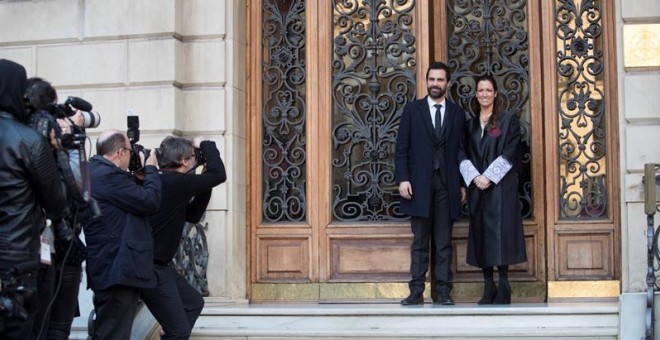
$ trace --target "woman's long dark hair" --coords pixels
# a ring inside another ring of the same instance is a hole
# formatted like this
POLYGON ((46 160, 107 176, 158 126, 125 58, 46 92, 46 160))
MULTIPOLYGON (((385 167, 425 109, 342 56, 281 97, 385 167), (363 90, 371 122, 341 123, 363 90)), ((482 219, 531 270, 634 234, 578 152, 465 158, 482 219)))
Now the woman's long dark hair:
MULTIPOLYGON (((475 92, 474 101, 476 102, 474 106, 475 110, 476 118, 480 119, 480 115, 481 107, 478 102, 477 97, 476 89, 479 82, 483 81, 487 81, 491 83, 496 94, 499 94, 497 82, 493 76, 489 74, 485 74, 475 78, 475 92)), ((502 111, 498 102, 497 97, 495 97, 493 104, 493 111, 486 126, 487 129, 491 129, 499 127, 500 123, 502 119, 502 111)))

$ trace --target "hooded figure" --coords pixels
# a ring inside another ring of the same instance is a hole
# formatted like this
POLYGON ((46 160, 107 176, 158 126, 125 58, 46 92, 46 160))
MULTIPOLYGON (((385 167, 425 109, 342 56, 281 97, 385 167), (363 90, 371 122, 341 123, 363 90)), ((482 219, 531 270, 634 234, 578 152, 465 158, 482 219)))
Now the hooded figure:
POLYGON ((27 88, 27 81, 26 72, 23 66, 9 60, 4 59, 0 59, 0 111, 4 111, 13 115, 16 119, 23 120, 25 117, 26 112, 24 104, 24 94, 27 88))
POLYGON ((64 185, 57 171, 54 157, 47 140, 30 127, 18 121, 26 118, 23 96, 27 85, 25 69, 20 65, 8 60, 0 59, 0 179, 0 259, 0 274, 5 275, 9 273, 14 284, 3 286, 0 302, 4 308, 10 306, 6 302, 12 302, 12 308, 0 313, 0 339, 23 339, 22 328, 31 309, 28 305, 35 288, 35 278, 40 256, 40 232, 45 226, 46 213, 52 218, 58 218, 67 203, 64 185), (19 285, 23 288, 21 293, 14 291, 19 285))

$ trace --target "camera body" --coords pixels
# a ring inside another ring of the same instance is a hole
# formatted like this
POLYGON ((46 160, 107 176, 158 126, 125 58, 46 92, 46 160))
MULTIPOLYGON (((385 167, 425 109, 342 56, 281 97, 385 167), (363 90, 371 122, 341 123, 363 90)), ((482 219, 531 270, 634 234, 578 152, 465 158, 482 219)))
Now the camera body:
POLYGON ((138 143, 140 139, 139 120, 139 116, 130 114, 127 117, 127 136, 132 147, 133 151, 130 158, 129 169, 133 174, 143 168, 143 166, 138 153, 143 152, 145 161, 149 157, 151 150, 146 148, 138 143))
POLYGON ((68 118, 73 116, 78 109, 82 114, 83 120, 82 128, 95 128, 99 126, 101 119, 100 115, 96 112, 92 110, 92 104, 79 97, 69 96, 65 102, 61 104, 49 104, 44 108, 57 118, 68 118))
POLYGON ((32 113, 28 116, 28 124, 45 137, 49 138, 50 131, 54 131, 56 139, 59 139, 62 146, 67 149, 76 149, 85 141, 86 137, 84 129, 97 127, 100 123, 100 115, 96 112, 92 111, 92 106, 89 102, 77 97, 69 96, 63 104, 46 104, 41 107, 33 105, 31 100, 29 103, 32 113), (56 119, 68 119, 76 114, 76 110, 81 110, 83 118, 83 125, 79 126, 75 124, 71 124, 72 128, 71 133, 64 134, 56 119))
POLYGON ((197 165, 202 165, 206 164, 207 160, 205 154, 201 148, 194 148, 194 151, 197 165))
POLYGON ((39 262, 31 262, 14 266, 4 272, 0 277, 0 312, 11 317, 18 318, 23 320, 27 320, 28 314, 25 305, 28 299, 32 299, 37 287, 35 275, 31 274, 38 269, 39 262))

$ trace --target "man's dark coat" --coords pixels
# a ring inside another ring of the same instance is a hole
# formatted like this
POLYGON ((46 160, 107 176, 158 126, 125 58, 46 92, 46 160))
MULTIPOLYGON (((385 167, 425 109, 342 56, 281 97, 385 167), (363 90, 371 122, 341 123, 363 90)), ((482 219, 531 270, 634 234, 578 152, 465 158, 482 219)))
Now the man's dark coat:
MULTIPOLYGON (((411 216, 426 218, 430 217, 432 205, 431 197, 434 148, 438 145, 439 141, 435 134, 427 99, 425 96, 423 99, 415 100, 405 106, 400 120, 399 133, 397 139, 395 160, 397 184, 403 181, 411 181, 413 195, 411 200, 401 198, 400 204, 401 212, 411 216)), ((442 164, 447 175, 447 183, 451 217, 455 219, 459 218, 461 205, 460 196, 461 177, 459 171, 458 152, 463 136, 463 130, 466 118, 465 111, 457 105, 447 100, 443 125, 446 141, 446 158, 442 164)))

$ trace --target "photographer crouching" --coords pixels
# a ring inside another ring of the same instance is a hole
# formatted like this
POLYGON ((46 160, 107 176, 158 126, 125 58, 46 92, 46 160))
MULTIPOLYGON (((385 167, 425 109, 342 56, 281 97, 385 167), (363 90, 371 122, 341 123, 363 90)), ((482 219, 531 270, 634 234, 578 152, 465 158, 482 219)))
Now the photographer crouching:
POLYGON ((22 123, 27 117, 23 99, 28 84, 25 69, 20 65, 8 60, 0 59, 0 144, 0 204, 0 276, 2 284, 0 290, 0 339, 23 339, 23 331, 28 315, 34 311, 31 304, 36 288, 36 274, 40 258, 40 233, 45 227, 46 213, 50 217, 56 219, 66 206, 66 190, 59 176, 55 160, 47 141, 33 129, 22 123))
POLYGON ((142 290, 140 296, 161 326, 164 332, 162 339, 188 339, 196 321, 204 305, 204 301, 200 293, 169 265, 173 259, 180 243, 185 222, 198 223, 201 219, 211 198, 212 188, 226 181, 226 171, 218 150, 214 142, 197 139, 193 142, 187 139, 169 136, 164 139, 157 150, 160 169, 159 173, 162 183, 162 200, 157 214, 149 217, 149 221, 153 229, 154 248, 153 259, 157 281, 157 287, 142 290), (195 174, 195 170, 198 165, 204 165, 201 174, 195 174))
POLYGON ((37 279, 39 308, 37 312, 29 318, 25 333, 25 338, 38 339, 68 339, 73 318, 78 315, 78 295, 82 270, 81 265, 85 258, 85 246, 79 237, 81 224, 99 212, 90 194, 85 146, 86 142, 85 128, 97 127, 100 122, 100 115, 91 111, 92 105, 80 98, 70 97, 62 104, 57 104, 57 92, 47 80, 36 78, 29 78, 25 98, 29 113, 28 124, 40 134, 49 139, 57 160, 58 169, 67 187, 67 206, 60 219, 55 219, 42 233, 41 238, 50 245, 50 256, 43 256, 37 279))
POLYGON ((106 130, 99 135, 96 145, 97 153, 90 161, 90 173, 93 197, 99 202, 101 216, 93 218, 83 226, 87 245, 87 261, 86 270, 89 288, 94 292, 93 302, 96 315, 93 325, 93 338, 98 340, 107 339, 129 339, 134 317, 137 310, 140 289, 155 287, 156 280, 153 264, 153 245, 152 230, 147 217, 157 212, 161 202, 161 181, 158 175, 156 153, 152 152, 146 159, 143 171, 144 179, 141 183, 137 182, 135 176, 128 171, 131 155, 134 151, 126 134, 117 130, 106 130))

